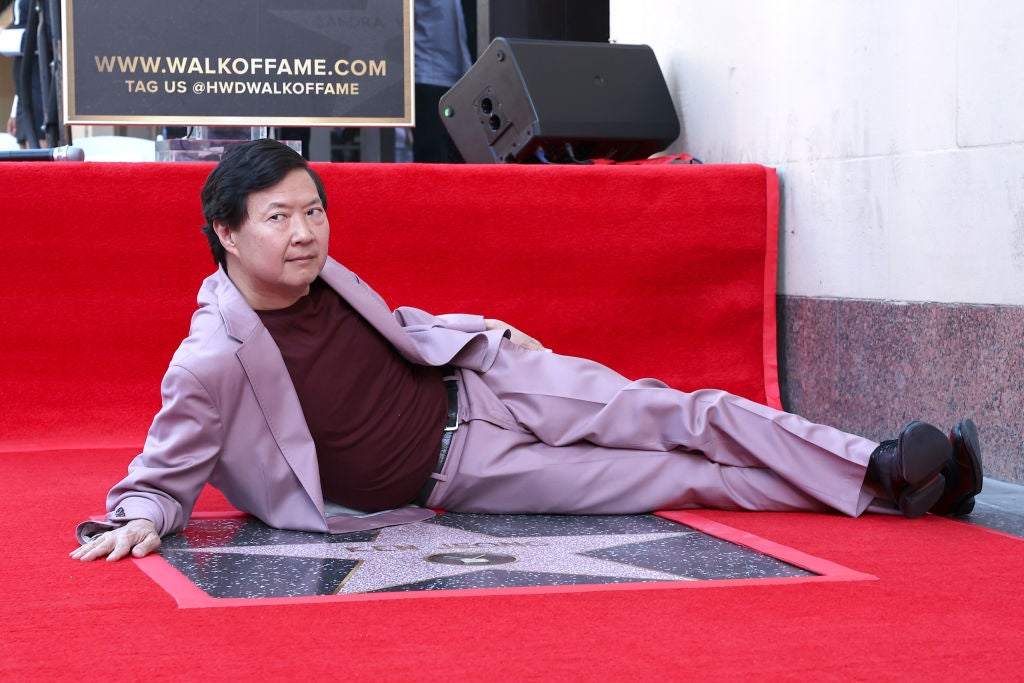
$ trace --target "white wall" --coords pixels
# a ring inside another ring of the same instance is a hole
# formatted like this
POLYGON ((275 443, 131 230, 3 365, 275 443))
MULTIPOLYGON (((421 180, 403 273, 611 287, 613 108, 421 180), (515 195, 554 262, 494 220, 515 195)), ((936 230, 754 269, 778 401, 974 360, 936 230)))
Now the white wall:
POLYGON ((1024 305, 1024 3, 1017 0, 611 0, 611 38, 620 43, 646 43, 656 51, 681 117, 684 134, 668 151, 690 153, 708 163, 752 162, 778 167, 783 184, 782 259, 779 292, 791 295, 918 301, 1024 305))

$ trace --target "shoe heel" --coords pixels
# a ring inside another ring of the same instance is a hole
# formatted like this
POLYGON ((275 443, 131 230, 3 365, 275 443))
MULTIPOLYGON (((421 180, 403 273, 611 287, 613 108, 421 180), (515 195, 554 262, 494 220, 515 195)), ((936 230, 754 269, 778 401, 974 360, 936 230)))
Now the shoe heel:
POLYGON ((971 495, 959 501, 951 506, 950 510, 945 513, 950 516, 965 516, 970 514, 974 509, 976 501, 975 496, 971 495))
POLYGON ((900 497, 898 506, 902 514, 908 518, 917 518, 927 513, 943 494, 945 486, 945 478, 939 474, 935 479, 925 485, 912 490, 905 491, 900 497))
POLYGON ((930 486, 935 477, 952 461, 953 451, 949 437, 928 423, 915 422, 908 426, 901 435, 900 441, 903 452, 901 475, 911 489, 916 492, 930 486))

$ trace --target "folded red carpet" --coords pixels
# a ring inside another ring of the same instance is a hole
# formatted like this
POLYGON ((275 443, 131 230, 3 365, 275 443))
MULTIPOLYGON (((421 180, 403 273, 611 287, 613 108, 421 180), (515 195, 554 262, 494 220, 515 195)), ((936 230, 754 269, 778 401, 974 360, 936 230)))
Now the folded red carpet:
MULTIPOLYGON (((632 377, 653 376, 685 389, 720 387, 762 402, 779 404, 775 359, 775 274, 778 188, 774 171, 760 166, 692 166, 686 165, 567 167, 392 164, 318 165, 328 190, 332 254, 359 274, 395 306, 412 305, 434 313, 469 312, 507 320, 561 353, 593 357, 632 377)), ((199 283, 214 267, 203 235, 198 195, 210 164, 24 164, 5 166, 5 251, 10 255, 0 276, 0 449, 138 445, 159 402, 158 382, 176 345, 185 336, 199 283)))

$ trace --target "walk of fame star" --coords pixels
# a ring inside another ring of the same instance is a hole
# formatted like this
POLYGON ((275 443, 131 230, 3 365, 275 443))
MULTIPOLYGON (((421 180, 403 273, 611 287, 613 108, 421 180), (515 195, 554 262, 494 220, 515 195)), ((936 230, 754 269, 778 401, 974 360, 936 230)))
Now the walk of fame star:
POLYGON ((212 597, 256 598, 454 589, 684 581, 755 576, 802 576, 810 573, 678 523, 650 515, 589 517, 444 514, 430 521, 341 536, 274 530, 254 520, 196 520, 183 533, 166 541, 160 555, 212 597))

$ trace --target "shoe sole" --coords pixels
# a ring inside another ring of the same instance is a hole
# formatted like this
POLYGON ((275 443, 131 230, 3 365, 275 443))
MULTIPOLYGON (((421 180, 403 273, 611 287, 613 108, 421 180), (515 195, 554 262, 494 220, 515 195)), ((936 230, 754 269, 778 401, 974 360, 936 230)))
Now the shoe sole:
POLYGON ((943 495, 945 487, 945 479, 941 472, 953 457, 952 448, 948 437, 932 425, 921 422, 912 422, 900 433, 899 440, 901 476, 907 483, 907 488, 899 497, 897 504, 902 514, 909 518, 920 517, 929 511, 943 495))
POLYGON ((960 474, 964 470, 968 471, 974 486, 963 492, 956 500, 951 503, 944 514, 957 516, 966 515, 973 511, 975 503, 974 497, 981 492, 983 485, 983 469, 980 457, 980 442, 976 426, 971 419, 964 419, 955 425, 953 429, 954 442, 963 448, 954 447, 953 453, 954 467, 960 474))

